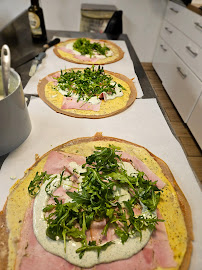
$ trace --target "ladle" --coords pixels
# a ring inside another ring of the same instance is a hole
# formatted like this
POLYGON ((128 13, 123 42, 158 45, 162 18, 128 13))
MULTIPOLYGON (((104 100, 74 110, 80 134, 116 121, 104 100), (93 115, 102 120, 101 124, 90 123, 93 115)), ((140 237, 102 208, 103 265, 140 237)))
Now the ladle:
POLYGON ((10 70, 11 57, 10 56, 10 50, 8 46, 6 44, 2 46, 1 53, 1 58, 2 74, 3 85, 4 95, 5 97, 8 96, 9 92, 8 93, 9 88, 9 84, 10 70))

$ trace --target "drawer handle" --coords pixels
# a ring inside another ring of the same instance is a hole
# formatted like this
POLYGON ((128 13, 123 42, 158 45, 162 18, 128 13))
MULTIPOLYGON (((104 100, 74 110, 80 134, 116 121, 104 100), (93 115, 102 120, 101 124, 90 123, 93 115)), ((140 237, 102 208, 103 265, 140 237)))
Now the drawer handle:
POLYGON ((191 47, 190 46, 186 46, 186 49, 195 57, 199 54, 195 52, 191 49, 191 47))
POLYGON ((170 10, 176 13, 179 13, 179 11, 173 8, 170 8, 170 10))
POLYGON ((183 79, 184 79, 188 76, 187 75, 183 73, 180 67, 177 67, 178 72, 179 72, 183 79))
POLYGON ((159 46, 163 49, 162 50, 166 52, 167 50, 167 48, 166 50, 162 44, 159 46))
POLYGON ((174 31, 169 30, 169 28, 167 27, 165 27, 165 30, 170 34, 174 33, 172 32, 174 31))
POLYGON ((195 22, 194 24, 201 29, 202 29, 202 25, 199 24, 201 23, 195 22))

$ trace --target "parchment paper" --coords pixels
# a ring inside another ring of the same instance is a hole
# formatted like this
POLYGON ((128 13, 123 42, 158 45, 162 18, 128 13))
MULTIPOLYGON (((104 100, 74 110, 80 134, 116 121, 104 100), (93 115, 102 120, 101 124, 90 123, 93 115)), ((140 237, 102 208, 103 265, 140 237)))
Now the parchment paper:
MULTIPOLYGON (((72 63, 59 58, 54 54, 53 49, 54 48, 49 48, 46 52, 46 56, 42 61, 42 62, 38 67, 36 72, 30 79, 28 83, 24 89, 24 93, 29 94, 37 94, 37 87, 39 80, 43 78, 49 74, 66 68, 82 68, 89 67, 89 65, 84 65, 72 63)), ((133 62, 132 61, 129 54, 125 41, 119 41, 113 40, 113 42, 120 46, 123 51, 125 52, 124 57, 124 58, 117 62, 105 65, 104 66, 105 69, 114 72, 120 73, 126 76, 131 79, 134 78, 134 80, 133 81, 136 87, 137 91, 137 98, 141 98, 143 95, 143 93, 136 74, 134 70, 133 62)), ((59 37, 61 41, 67 40, 69 38, 63 38, 59 37)))
POLYGON ((195 235, 194 248, 190 270, 196 270, 201 269, 202 261, 202 246, 201 242, 202 238, 202 232, 201 228, 202 220, 202 210, 201 212, 202 200, 201 191, 194 175, 183 151, 180 145, 171 132, 160 109, 155 99, 143 100, 142 99, 136 100, 135 104, 130 107, 125 111, 117 115, 108 118, 93 120, 95 119, 82 119, 69 117, 56 113, 45 104, 38 98, 33 98, 28 108, 32 123, 32 132, 26 141, 17 149, 8 156, 4 163, 0 172, 0 209, 2 209, 10 188, 16 180, 12 180, 9 178, 15 175, 16 179, 23 177, 23 172, 33 164, 36 152, 40 156, 54 147, 75 138, 88 136, 92 136, 97 132, 103 132, 103 136, 109 136, 116 137, 136 143, 145 147, 168 164, 177 182, 184 193, 191 207, 195 235))

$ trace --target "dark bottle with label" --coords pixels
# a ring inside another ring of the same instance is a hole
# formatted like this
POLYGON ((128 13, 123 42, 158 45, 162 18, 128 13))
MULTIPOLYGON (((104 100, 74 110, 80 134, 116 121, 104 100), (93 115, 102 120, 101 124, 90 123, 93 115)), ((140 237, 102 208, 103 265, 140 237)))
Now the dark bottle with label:
POLYGON ((42 8, 39 5, 39 1, 37 0, 31 0, 31 5, 28 9, 28 15, 30 27, 32 35, 32 38, 34 42, 43 42, 47 40, 45 25, 44 20, 42 8))

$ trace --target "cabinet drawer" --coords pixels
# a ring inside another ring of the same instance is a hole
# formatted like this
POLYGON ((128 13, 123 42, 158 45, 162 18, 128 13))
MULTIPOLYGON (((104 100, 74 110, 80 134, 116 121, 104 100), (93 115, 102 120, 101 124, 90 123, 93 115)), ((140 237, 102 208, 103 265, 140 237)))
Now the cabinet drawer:
POLYGON ((168 1, 167 10, 166 8, 165 18, 171 23, 176 26, 178 25, 179 28, 181 21, 181 19, 184 17, 185 13, 186 7, 182 6, 170 1, 168 1))
POLYGON ((174 26, 184 33, 187 36, 196 43, 202 48, 202 17, 198 14, 196 14, 185 7, 184 7, 172 2, 169 2, 167 8, 165 18, 167 20, 174 26))
POLYGON ((168 80, 169 73, 172 72, 172 64, 174 60, 173 57, 173 53, 172 55, 171 50, 164 40, 161 38, 159 38, 156 48, 154 56, 152 63, 157 73, 161 79, 163 83, 168 80))
POLYGON ((187 124, 195 138, 199 145, 202 150, 202 95, 201 95, 187 123, 187 124))
POLYGON ((202 81, 202 49, 182 33, 181 32, 166 21, 164 21, 161 31, 161 36, 172 48, 180 57, 190 68, 202 81))
POLYGON ((187 123, 189 117, 202 91, 202 83, 195 75, 181 60, 172 50, 169 54, 172 54, 172 64, 165 80, 164 78, 164 85, 168 94, 173 102, 185 123, 187 123))

